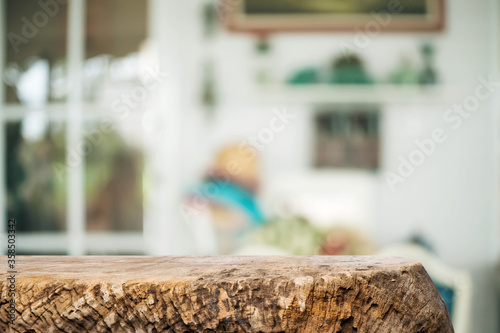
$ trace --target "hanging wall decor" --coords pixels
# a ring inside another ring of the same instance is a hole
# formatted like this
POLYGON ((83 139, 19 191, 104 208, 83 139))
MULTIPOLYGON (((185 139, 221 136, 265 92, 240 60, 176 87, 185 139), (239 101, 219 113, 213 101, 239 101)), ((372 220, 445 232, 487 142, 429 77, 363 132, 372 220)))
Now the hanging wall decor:
POLYGON ((443 0, 306 0, 222 0, 221 6, 228 15, 227 25, 229 29, 236 31, 243 31, 261 34, 266 34, 272 32, 295 31, 348 31, 372 34, 387 31, 406 32, 441 31, 444 27, 445 8, 443 0))
POLYGON ((380 134, 379 130, 380 112, 376 106, 364 106, 360 107, 350 106, 333 106, 326 108, 322 108, 318 110, 315 116, 315 128, 314 165, 318 168, 350 168, 375 170, 379 168, 380 154, 380 134))

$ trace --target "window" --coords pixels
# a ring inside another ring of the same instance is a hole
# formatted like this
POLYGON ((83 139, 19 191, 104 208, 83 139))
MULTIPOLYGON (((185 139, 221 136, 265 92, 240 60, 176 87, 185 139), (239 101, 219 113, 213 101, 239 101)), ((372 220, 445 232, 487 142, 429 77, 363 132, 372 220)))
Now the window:
POLYGON ((0 170, 5 175, 0 183, 0 190, 6 195, 0 206, 7 218, 16 218, 19 243, 23 254, 144 254, 143 226, 144 178, 144 151, 142 127, 142 116, 147 108, 147 96, 143 96, 142 84, 148 56, 147 28, 149 8, 148 0, 71 0, 67 6, 56 1, 18 0, 2 0, 1 4, 2 20, 5 24, 1 49, 0 68, 5 77, 1 94, 0 143, 3 147, 0 170))

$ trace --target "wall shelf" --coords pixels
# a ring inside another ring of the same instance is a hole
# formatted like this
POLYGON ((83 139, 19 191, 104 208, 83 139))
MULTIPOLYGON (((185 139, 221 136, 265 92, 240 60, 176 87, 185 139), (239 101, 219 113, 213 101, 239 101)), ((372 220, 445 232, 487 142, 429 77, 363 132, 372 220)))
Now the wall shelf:
POLYGON ((430 86, 406 85, 337 85, 320 84, 316 85, 270 85, 259 87, 259 94, 262 101, 275 103, 310 104, 414 104, 445 103, 453 101, 460 97, 459 91, 455 87, 451 87, 442 85, 430 86))

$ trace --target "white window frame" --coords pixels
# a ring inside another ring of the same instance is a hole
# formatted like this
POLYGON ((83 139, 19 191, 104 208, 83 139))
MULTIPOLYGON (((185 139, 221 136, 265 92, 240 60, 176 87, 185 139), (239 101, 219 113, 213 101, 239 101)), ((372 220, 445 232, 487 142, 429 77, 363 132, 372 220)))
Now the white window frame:
MULTIPOLYGON (((5 181, 6 177, 5 159, 6 145, 5 134, 6 136, 5 125, 5 88, 3 85, 0 89, 0 211, 2 214, 2 221, 0 221, 1 228, 0 229, 0 239, 5 240, 7 239, 7 224, 6 195, 6 185, 5 181)), ((6 58, 5 46, 6 24, 5 1, 1 0, 0 3, 0 34, 1 38, 0 47, 0 73, 4 73, 6 58)), ((0 255, 6 254, 7 246, 2 242, 0 244, 0 255)))
MULTIPOLYGON (((179 182, 179 147, 180 98, 174 83, 179 74, 171 72, 174 66, 170 66, 168 82, 162 82, 159 92, 153 93, 154 117, 159 127, 172 129, 166 135, 162 135, 163 142, 158 142, 158 133, 148 133, 145 150, 145 168, 153 179, 150 185, 151 191, 144 210, 143 232, 87 232, 85 214, 84 176, 85 166, 84 159, 67 174, 67 232, 17 233, 17 248, 24 252, 39 253, 65 253, 71 255, 84 255, 90 252, 111 254, 130 253, 141 253, 155 255, 180 254, 187 248, 178 234, 180 222, 178 211, 181 192, 181 186, 179 182)), ((68 0, 67 58, 68 64, 68 76, 72 78, 67 101, 63 103, 50 103, 46 110, 50 120, 63 120, 66 125, 66 147, 77 147, 83 139, 83 127, 86 120, 95 118, 96 112, 83 112, 88 106, 83 99, 82 70, 85 57, 85 36, 86 0, 68 0)), ((178 38, 175 32, 178 20, 166 20, 165 13, 171 18, 175 18, 175 12, 181 11, 178 0, 148 0, 148 36, 156 45, 161 69, 167 69, 172 62, 181 60, 181 51, 170 48, 172 38, 178 38)), ((29 111, 20 104, 7 104, 5 98, 5 87, 1 87, 0 95, 0 210, 3 214, 0 230, 0 239, 5 240, 7 235, 7 220, 16 216, 7 216, 6 197, 7 190, 5 180, 6 123, 10 121, 21 121, 29 111)), ((6 58, 6 25, 5 0, 0 0, 0 39, 0 73, 4 73, 6 58)), ((7 246, 1 246, 0 254, 6 254, 7 246)), ((69 162, 69 151, 65 159, 69 162)))

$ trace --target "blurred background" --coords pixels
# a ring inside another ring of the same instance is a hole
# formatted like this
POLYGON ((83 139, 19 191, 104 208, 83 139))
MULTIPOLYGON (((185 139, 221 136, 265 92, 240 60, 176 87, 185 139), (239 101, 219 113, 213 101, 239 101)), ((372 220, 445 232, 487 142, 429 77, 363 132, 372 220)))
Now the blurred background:
POLYGON ((495 0, 372 0, 368 1, 230 0, 1 0, 0 70, 3 84, 0 94, 0 209, 3 213, 2 245, 9 217, 17 220, 17 254, 58 255, 205 255, 228 254, 253 255, 405 255, 421 260, 447 303, 457 332, 499 332, 500 250, 498 135, 499 127, 500 3, 495 0))

